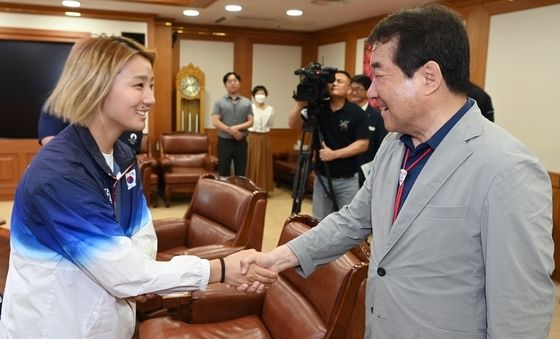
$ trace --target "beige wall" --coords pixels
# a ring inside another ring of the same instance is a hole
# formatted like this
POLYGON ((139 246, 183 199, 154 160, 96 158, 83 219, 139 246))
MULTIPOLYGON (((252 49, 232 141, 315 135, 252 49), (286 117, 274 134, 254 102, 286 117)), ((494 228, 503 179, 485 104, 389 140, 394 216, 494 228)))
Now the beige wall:
POLYGON ((335 43, 320 45, 318 51, 318 62, 328 67, 334 67, 343 70, 345 69, 345 53, 346 45, 344 41, 335 43))
POLYGON ((362 74, 363 72, 363 68, 364 56, 363 54, 365 41, 368 39, 365 37, 363 38, 357 39, 356 48, 356 57, 355 70, 355 74, 362 74))
POLYGON ((552 5, 539 8, 491 16, 485 86, 488 93, 492 96, 496 122, 511 132, 532 150, 548 170, 560 171, 560 139, 558 130, 560 124, 560 69, 558 62, 560 58, 560 5, 552 5))
POLYGON ((275 108, 274 124, 273 128, 288 128, 288 115, 294 104, 292 94, 300 79, 293 73, 296 69, 300 68, 302 51, 301 47, 297 46, 276 45, 264 44, 255 44, 253 47, 253 56, 252 87, 259 85, 264 85, 269 92, 269 96, 266 101, 275 108))

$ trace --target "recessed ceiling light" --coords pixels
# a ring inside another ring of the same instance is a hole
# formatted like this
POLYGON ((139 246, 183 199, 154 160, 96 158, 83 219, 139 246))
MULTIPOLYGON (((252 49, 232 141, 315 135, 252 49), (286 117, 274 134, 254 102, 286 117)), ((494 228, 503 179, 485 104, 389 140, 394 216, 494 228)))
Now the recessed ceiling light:
POLYGON ((66 7, 70 7, 75 8, 82 6, 81 5, 80 1, 67 0, 63 0, 65 1, 62 1, 62 5, 66 7))
POLYGON ((183 13, 186 16, 195 17, 200 15, 200 12, 198 10, 190 9, 186 9, 188 10, 184 10, 183 13))
POLYGON ((66 16, 79 17, 81 16, 81 13, 77 12, 70 11, 66 11, 65 14, 66 16))
POLYGON ((303 15, 303 11, 298 9, 290 9, 286 11, 286 14, 289 16, 299 16, 303 15))
POLYGON ((242 10, 242 6, 238 5, 226 5, 225 7, 226 11, 233 12, 238 12, 242 10))

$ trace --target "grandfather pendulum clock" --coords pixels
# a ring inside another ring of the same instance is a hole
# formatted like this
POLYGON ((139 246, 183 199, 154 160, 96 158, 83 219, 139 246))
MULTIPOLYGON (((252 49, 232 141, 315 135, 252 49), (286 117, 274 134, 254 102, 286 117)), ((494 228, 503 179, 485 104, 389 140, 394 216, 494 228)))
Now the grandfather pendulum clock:
POLYGON ((204 133, 205 123, 204 112, 204 97, 205 75, 199 68, 190 63, 185 67, 181 68, 176 77, 176 130, 181 131, 197 133, 204 133))

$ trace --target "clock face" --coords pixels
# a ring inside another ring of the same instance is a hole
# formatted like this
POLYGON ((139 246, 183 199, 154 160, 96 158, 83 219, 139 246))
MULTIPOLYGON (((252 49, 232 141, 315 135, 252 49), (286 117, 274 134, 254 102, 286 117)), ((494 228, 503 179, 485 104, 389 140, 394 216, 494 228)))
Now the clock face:
POLYGON ((180 85, 181 90, 184 95, 188 97, 196 97, 199 93, 200 89, 200 85, 198 79, 192 76, 188 76, 181 80, 180 85))

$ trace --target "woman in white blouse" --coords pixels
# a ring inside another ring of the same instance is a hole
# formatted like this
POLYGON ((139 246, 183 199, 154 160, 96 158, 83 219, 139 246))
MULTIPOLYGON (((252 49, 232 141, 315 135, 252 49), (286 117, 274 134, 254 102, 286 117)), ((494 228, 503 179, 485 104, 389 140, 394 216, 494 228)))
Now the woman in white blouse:
POLYGON ((257 186, 269 192, 273 191, 273 180, 272 155, 269 142, 268 134, 273 123, 274 108, 264 102, 269 93, 264 86, 258 85, 252 90, 253 102, 252 106, 254 121, 253 126, 249 128, 248 145, 247 176, 256 183, 257 186))

